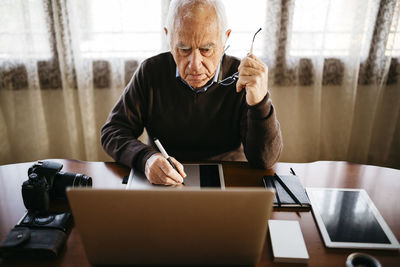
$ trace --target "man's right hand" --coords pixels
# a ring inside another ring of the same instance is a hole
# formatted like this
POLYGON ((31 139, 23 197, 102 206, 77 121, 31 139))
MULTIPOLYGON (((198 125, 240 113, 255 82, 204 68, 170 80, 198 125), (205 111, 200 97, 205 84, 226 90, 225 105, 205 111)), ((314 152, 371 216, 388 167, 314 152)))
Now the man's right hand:
POLYGON ((175 185, 183 183, 183 179, 186 175, 182 164, 172 157, 169 157, 178 169, 180 173, 184 175, 183 177, 177 172, 165 158, 161 153, 156 153, 149 158, 146 162, 145 167, 145 174, 147 178, 151 183, 156 184, 171 185, 175 185))

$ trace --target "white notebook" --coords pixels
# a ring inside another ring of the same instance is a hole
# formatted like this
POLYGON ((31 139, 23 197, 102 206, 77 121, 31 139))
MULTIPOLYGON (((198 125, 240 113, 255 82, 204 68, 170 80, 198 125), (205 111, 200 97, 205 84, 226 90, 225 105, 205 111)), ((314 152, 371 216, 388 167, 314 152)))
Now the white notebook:
POLYGON ((283 262, 304 263, 308 262, 309 257, 300 226, 298 221, 286 220, 268 220, 269 227, 269 231, 271 239, 271 243, 275 262, 283 262))

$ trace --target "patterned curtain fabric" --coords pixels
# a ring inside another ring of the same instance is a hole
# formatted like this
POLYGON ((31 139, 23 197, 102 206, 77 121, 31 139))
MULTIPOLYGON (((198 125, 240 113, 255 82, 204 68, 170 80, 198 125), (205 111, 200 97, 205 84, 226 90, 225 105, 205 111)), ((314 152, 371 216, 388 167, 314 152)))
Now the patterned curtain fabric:
POLYGON ((399 53, 399 1, 336 1, 283 1, 271 6, 272 14, 280 14, 280 26, 275 35, 278 40, 274 54, 276 60, 269 64, 273 66, 270 77, 272 94, 282 126, 285 149, 280 161, 342 160, 400 168, 400 155, 399 151, 400 131, 399 117, 400 107, 400 89, 398 81, 399 67, 398 63, 399 53))
MULTIPOLYGON (((247 0, 223 0, 228 14, 228 23, 232 30, 227 54, 244 57, 248 51, 253 33, 260 27, 264 28, 255 40, 254 53, 269 66, 269 88, 282 129, 284 146, 280 161, 293 162, 306 162, 320 160, 340 160, 400 168, 400 95, 399 76, 400 43, 399 0, 247 0)), ((0 104, 0 164, 37 160, 45 158, 67 158, 94 161, 111 161, 100 146, 100 129, 114 104, 142 60, 169 49, 162 30, 168 9, 169 0, 29 0, 2 0, 0 4, 0 104)))

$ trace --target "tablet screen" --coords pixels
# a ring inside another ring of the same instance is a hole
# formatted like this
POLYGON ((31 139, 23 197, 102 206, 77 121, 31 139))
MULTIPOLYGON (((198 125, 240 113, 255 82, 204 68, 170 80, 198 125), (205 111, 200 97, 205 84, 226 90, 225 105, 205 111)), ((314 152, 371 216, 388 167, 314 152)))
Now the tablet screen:
POLYGON ((354 247, 363 248, 376 248, 391 249, 399 246, 398 242, 388 226, 364 190, 351 189, 306 188, 311 201, 314 214, 326 246, 331 247, 337 247, 350 248, 354 247))
POLYGON ((338 191, 328 190, 326 191, 316 191, 314 194, 317 200, 317 204, 322 218, 330 238, 334 242, 353 242, 376 243, 384 243, 389 244, 390 242, 374 215, 374 214, 364 198, 361 196, 359 191, 338 191))
POLYGON ((220 188, 221 186, 219 168, 219 166, 214 164, 214 165, 205 164, 199 166, 200 178, 200 187, 213 187, 220 188))

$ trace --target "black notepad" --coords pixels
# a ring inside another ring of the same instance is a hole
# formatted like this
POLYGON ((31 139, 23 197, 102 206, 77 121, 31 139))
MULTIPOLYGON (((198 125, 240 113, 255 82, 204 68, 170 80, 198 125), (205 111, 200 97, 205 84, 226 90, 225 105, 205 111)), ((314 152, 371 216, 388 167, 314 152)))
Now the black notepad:
POLYGON ((301 183, 300 179, 295 175, 278 175, 281 179, 290 190, 301 203, 303 205, 300 205, 293 199, 276 178, 275 176, 264 176, 263 181, 266 188, 271 189, 276 189, 276 193, 274 199, 274 207, 285 207, 306 208, 310 208, 311 204, 304 187, 301 183))

